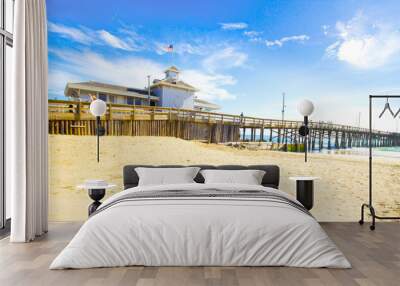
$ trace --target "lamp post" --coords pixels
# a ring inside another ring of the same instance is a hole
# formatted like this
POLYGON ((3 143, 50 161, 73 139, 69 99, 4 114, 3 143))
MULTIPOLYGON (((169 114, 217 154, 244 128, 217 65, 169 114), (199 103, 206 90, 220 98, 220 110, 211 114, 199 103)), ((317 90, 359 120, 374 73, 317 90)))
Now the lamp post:
POLYGON ((300 136, 304 136, 304 144, 305 158, 305 162, 307 162, 307 147, 308 149, 307 142, 308 138, 307 137, 309 133, 308 122, 308 116, 310 116, 314 110, 314 106, 312 102, 308 100, 302 100, 298 105, 298 110, 300 114, 304 117, 304 125, 300 127, 299 132, 300 136))
POLYGON ((90 111, 92 115, 96 117, 96 125, 97 145, 97 162, 99 162, 99 136, 103 136, 105 133, 105 128, 101 126, 101 124, 100 117, 104 115, 106 112, 107 107, 105 102, 103 100, 97 99, 93 101, 92 101, 90 105, 90 111))

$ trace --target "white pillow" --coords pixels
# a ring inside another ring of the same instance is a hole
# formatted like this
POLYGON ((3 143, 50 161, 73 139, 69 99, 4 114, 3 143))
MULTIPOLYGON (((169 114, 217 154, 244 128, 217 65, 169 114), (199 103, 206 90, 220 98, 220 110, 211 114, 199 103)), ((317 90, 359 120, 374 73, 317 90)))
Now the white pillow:
POLYGON ((261 170, 217 170, 211 169, 209 170, 203 170, 199 173, 201 173, 205 180, 205 184, 216 183, 227 183, 240 184, 257 185, 261 185, 264 176, 266 172, 261 170))
POLYGON ((169 168, 154 168, 138 167, 134 169, 138 175, 139 179, 138 186, 154 185, 177 184, 194 183, 194 179, 199 172, 200 168, 196 167, 191 167, 169 168))

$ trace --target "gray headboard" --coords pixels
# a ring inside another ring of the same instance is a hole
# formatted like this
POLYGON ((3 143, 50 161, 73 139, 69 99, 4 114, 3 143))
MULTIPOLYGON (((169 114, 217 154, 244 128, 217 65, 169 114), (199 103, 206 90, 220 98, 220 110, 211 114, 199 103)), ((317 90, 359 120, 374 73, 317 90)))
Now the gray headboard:
MULTIPOLYGON (((239 165, 223 165, 219 166, 205 165, 190 165, 192 166, 199 167, 203 170, 204 169, 210 169, 233 170, 254 169, 258 170, 262 170, 267 171, 262 181, 262 186, 270 187, 278 189, 279 185, 280 173, 279 167, 275 165, 251 165, 247 166, 239 165)), ((136 167, 146 167, 150 168, 155 167, 161 168, 182 167, 186 167, 188 166, 176 165, 163 165, 159 166, 147 165, 126 165, 123 169, 123 177, 124 189, 135 187, 138 186, 139 178, 135 170, 136 167)), ((204 183, 204 179, 200 173, 199 173, 195 179, 196 183, 204 183)))

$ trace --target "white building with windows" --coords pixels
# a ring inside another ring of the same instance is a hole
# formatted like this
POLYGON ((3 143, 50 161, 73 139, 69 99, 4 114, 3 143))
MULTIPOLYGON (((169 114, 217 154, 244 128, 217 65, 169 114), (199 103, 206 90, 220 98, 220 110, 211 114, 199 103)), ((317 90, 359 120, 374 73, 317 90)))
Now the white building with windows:
POLYGON ((90 101, 92 95, 109 103, 135 105, 146 105, 184 109, 189 109, 205 111, 214 111, 220 109, 220 106, 214 103, 203 100, 197 98, 195 93, 199 90, 189 84, 184 82, 179 79, 179 70, 174 66, 170 66, 165 72, 165 79, 155 79, 149 89, 134 88, 91 81, 87 82, 73 83, 67 83, 65 90, 65 96, 73 100, 90 101))

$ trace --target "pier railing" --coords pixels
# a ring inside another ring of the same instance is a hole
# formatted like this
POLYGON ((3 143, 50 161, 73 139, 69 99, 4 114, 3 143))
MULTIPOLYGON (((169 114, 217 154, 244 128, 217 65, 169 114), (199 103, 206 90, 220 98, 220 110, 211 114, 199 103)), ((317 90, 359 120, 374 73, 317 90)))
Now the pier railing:
MULTIPOLYGON (((241 128, 297 129, 302 125, 302 121, 271 119, 211 112, 183 109, 138 105, 131 105, 115 104, 107 103, 107 113, 101 119, 107 121, 113 120, 124 121, 163 121, 174 121, 174 120, 186 122, 215 124, 230 125, 235 125, 241 128)), ((84 102, 57 100, 48 100, 49 122, 76 121, 76 122, 93 121, 96 119, 90 114, 89 107, 90 103, 84 102)), ((357 133, 368 133, 369 129, 345 125, 316 121, 309 121, 310 127, 317 130, 326 130, 357 133)), ((393 133, 384 131, 374 130, 372 134, 379 135, 392 135, 393 133)), ((82 127, 78 123, 77 127, 82 127)))

